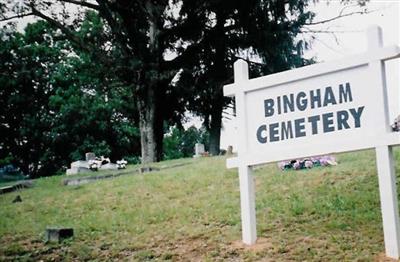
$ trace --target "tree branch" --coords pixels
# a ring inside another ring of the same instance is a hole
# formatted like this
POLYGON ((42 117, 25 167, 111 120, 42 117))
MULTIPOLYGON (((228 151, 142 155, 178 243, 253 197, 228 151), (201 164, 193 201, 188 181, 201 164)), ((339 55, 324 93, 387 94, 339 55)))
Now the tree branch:
POLYGON ((322 24, 334 21, 345 17, 354 15, 359 14, 368 14, 376 11, 377 10, 367 11, 368 10, 361 11, 357 11, 344 14, 343 15, 343 10, 345 9, 342 9, 340 13, 337 16, 327 19, 316 22, 305 23, 304 25, 315 25, 322 24))
POLYGON ((28 12, 30 13, 18 14, 14 16, 6 17, 5 17, 1 19, 0 18, 0 22, 8 21, 13 19, 20 18, 21 18, 34 15, 33 12, 28 12))
POLYGON ((108 24, 111 30, 114 34, 121 45, 121 48, 123 52, 127 55, 131 54, 130 46, 128 42, 128 38, 121 31, 121 26, 117 20, 115 18, 112 13, 111 8, 107 1, 101 0, 96 0, 98 4, 99 9, 98 10, 100 14, 105 20, 108 24))
POLYGON ((336 33, 360 33, 364 31, 360 30, 314 30, 303 28, 306 30, 302 30, 299 32, 303 34, 310 33, 312 34, 317 33, 325 33, 329 34, 336 33))
POLYGON ((90 51, 90 50, 87 45, 87 43, 83 43, 72 31, 58 21, 46 15, 35 8, 35 7, 31 2, 30 6, 33 15, 37 16, 43 19, 53 26, 60 29, 66 36, 67 38, 76 44, 81 48, 86 51, 90 51))
POLYGON ((83 6, 91 9, 98 10, 99 10, 99 6, 95 4, 90 3, 82 0, 78 1, 80 0, 60 0, 60 2, 64 2, 73 4, 83 6))

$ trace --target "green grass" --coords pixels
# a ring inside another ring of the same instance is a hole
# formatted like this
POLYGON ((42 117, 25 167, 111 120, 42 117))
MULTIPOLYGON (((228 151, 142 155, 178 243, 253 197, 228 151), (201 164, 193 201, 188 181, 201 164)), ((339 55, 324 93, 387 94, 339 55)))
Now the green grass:
MULTIPOLYGON (((306 171, 279 171, 275 164, 265 166, 255 171, 258 243, 253 247, 247 248, 240 244, 241 234, 238 175, 236 169, 226 170, 224 157, 176 160, 155 164, 163 167, 180 163, 190 164, 141 175, 123 176, 109 180, 103 180, 80 186, 62 186, 61 182, 66 176, 49 177, 37 180, 34 188, 0 196, 0 260, 129 260, 140 261, 157 260, 188 261, 192 260, 211 261, 239 260, 298 261, 368 261, 377 259, 384 250, 375 160, 375 155, 372 150, 338 155, 339 165, 334 167, 316 168, 306 171), (61 244, 43 244, 43 234, 46 226, 59 226, 74 227, 76 237, 61 244), (11 204, 17 194, 21 195, 23 202, 11 204)), ((399 175, 400 161, 400 150, 395 150, 395 156, 397 160, 396 171, 399 175)), ((138 167, 129 167, 132 171, 138 167)))

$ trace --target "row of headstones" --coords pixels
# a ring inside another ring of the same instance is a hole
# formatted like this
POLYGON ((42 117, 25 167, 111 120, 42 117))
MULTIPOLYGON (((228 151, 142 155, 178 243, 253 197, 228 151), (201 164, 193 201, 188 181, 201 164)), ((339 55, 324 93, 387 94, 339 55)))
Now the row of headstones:
POLYGON ((85 154, 85 160, 79 160, 71 163, 71 168, 66 170, 66 174, 69 175, 73 175, 75 174, 88 172, 100 170, 112 170, 125 169, 128 162, 123 159, 116 162, 118 163, 111 163, 110 159, 101 157, 102 158, 97 158, 95 154, 91 152, 85 154))

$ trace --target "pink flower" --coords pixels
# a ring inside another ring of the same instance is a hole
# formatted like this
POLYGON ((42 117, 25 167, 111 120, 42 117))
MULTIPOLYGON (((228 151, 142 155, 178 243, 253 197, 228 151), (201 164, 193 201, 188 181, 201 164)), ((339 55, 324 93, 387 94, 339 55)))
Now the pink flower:
POLYGON ((312 168, 313 166, 313 162, 309 160, 306 160, 304 163, 305 168, 312 168))
POLYGON ((301 168, 301 164, 300 161, 296 160, 297 161, 293 164, 293 168, 296 170, 300 169, 301 168))

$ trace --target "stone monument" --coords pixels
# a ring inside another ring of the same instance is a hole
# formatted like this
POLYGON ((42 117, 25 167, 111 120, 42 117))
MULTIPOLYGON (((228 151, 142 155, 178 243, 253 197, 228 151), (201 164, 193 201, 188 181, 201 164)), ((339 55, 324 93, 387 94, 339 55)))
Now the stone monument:
POLYGON ((196 143, 195 146, 195 153, 194 157, 200 157, 205 153, 205 149, 204 144, 198 143, 196 143))

